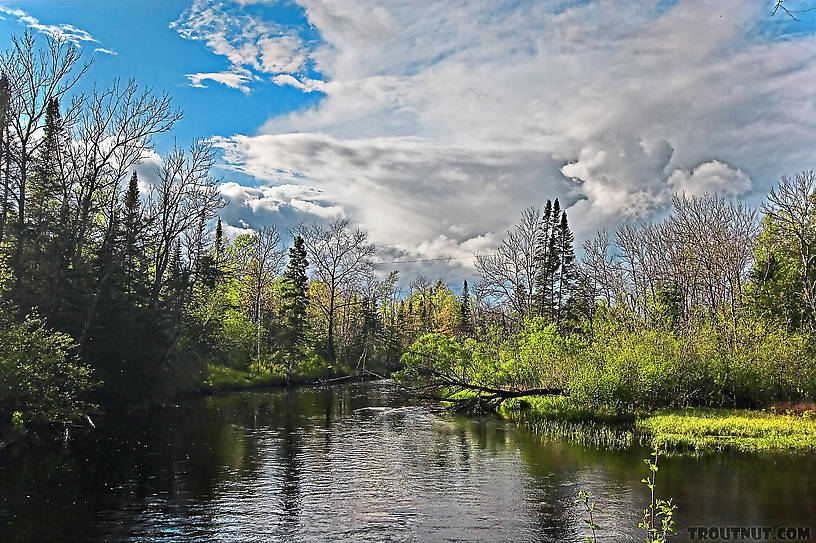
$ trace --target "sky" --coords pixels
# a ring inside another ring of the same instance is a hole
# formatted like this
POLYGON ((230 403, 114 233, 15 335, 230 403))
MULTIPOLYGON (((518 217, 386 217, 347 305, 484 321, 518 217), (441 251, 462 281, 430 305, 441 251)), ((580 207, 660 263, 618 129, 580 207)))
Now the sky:
MULTIPOLYGON (((460 1, 256 0, 0 1, 0 46, 8 47, 11 35, 27 28, 41 34, 63 33, 94 63, 78 91, 107 86, 116 76, 170 93, 185 115, 173 132, 156 138, 156 153, 139 170, 148 181, 161 157, 175 142, 186 146, 195 138, 209 138, 218 149, 222 196, 229 202, 220 215, 232 234, 272 224, 284 233, 298 223, 346 218, 368 230, 386 272, 397 267, 405 278, 420 273, 454 282, 475 276, 473 253, 490 254, 523 209, 558 197, 580 244, 596 230, 665 217, 673 193, 715 193, 757 204, 780 177, 816 167, 816 10, 793 20, 780 12, 771 17, 775 1, 620 2, 616 1, 545 2, 521 0, 460 1), (449 261, 404 262, 445 258, 449 261)), ((816 2, 785 0, 790 11, 813 7, 816 2)))

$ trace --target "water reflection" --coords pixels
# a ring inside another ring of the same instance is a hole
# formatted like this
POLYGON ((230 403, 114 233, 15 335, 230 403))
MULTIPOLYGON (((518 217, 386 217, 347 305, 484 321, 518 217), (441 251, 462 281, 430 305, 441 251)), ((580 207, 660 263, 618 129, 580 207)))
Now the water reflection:
MULTIPOLYGON (((92 540, 167 541, 434 540, 502 541, 579 541, 582 537, 582 513, 573 501, 579 489, 592 490, 601 502, 600 524, 606 541, 639 541, 636 527, 646 496, 641 484, 646 450, 602 451, 558 441, 544 443, 535 435, 496 419, 454 417, 423 406, 402 407, 387 382, 342 387, 233 394, 186 401, 178 407, 106 418, 95 433, 74 438, 66 445, 16 453, 0 463, 0 541, 92 540)), ((816 476, 812 457, 731 455, 698 459, 666 458, 660 473, 660 488, 679 504, 678 525, 811 524, 816 506, 816 476)))

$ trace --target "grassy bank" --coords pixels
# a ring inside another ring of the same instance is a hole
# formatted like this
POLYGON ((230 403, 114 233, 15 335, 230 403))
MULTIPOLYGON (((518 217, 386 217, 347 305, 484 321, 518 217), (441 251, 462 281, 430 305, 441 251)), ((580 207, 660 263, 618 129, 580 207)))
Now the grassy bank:
POLYGON ((221 365, 209 364, 207 368, 207 376, 202 384, 202 391, 209 393, 235 391, 268 387, 279 387, 292 385, 315 384, 328 380, 351 376, 351 372, 343 368, 322 368, 311 371, 299 373, 293 376, 287 381, 284 371, 274 369, 257 372, 250 372, 221 365))
POLYGON ((651 437, 653 443, 663 450, 685 450, 696 451, 732 449, 749 452, 779 450, 809 452, 816 450, 816 417, 805 415, 783 415, 762 411, 723 409, 692 408, 688 409, 659 412, 640 419, 635 424, 636 431, 651 437))
POLYGON ((620 415, 602 410, 590 410, 574 404, 568 397, 547 397, 521 401, 505 402, 500 409, 501 415, 525 424, 535 431, 547 435, 566 438, 583 444, 617 448, 624 447, 636 440, 668 452, 711 452, 725 450, 736 450, 746 452, 773 451, 808 452, 816 450, 816 416, 811 411, 800 414, 777 414, 767 411, 728 409, 694 408, 635 413, 620 415))

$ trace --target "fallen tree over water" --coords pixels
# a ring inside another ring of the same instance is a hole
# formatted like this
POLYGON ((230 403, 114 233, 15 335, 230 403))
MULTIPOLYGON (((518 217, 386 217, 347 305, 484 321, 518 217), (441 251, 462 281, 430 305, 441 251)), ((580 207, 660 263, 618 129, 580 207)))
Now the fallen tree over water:
POLYGON ((392 375, 397 383, 409 393, 426 398, 450 403, 455 410, 482 411, 493 411, 505 400, 537 396, 568 396, 569 392, 566 388, 554 386, 533 388, 529 387, 504 387, 500 385, 497 371, 492 371, 483 358, 453 339, 438 335, 429 334, 419 339, 402 358, 404 369, 392 375))

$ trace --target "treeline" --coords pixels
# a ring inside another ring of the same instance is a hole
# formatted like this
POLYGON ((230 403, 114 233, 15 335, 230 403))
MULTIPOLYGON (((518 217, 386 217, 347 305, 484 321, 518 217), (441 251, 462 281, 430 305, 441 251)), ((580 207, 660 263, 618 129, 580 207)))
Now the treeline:
POLYGON ((375 272, 374 248, 365 232, 340 219, 328 224, 303 225, 284 234, 271 227, 230 239, 217 216, 224 204, 211 171, 215 162, 214 149, 204 140, 195 141, 187 148, 173 147, 146 183, 133 170, 153 152, 153 137, 171 131, 181 116, 168 95, 116 80, 87 94, 71 93, 90 68, 73 45, 58 37, 39 44, 31 32, 12 39, 12 48, 0 56, 0 259, 2 282, 0 377, 0 425, 75 420, 93 403, 109 405, 145 405, 204 387, 293 382, 365 371, 387 372, 397 367, 402 353, 417 337, 429 332, 452 334, 469 330, 468 295, 463 303, 445 284, 419 277, 407 297, 400 292, 397 271, 381 279, 375 272))
POLYGON ((574 263, 566 217, 555 227, 549 201, 543 213, 533 207, 524 211, 518 224, 509 231, 495 255, 476 258, 481 281, 476 290, 476 333, 462 339, 433 333, 419 338, 402 358, 405 369, 398 375, 402 383, 451 398, 479 397, 491 403, 532 394, 559 394, 578 407, 621 412, 662 407, 703 406, 764 407, 773 403, 816 400, 816 368, 814 322, 816 315, 816 174, 804 172, 791 179, 784 177, 770 192, 759 213, 743 203, 710 194, 699 197, 674 196, 670 215, 663 221, 621 226, 611 234, 603 230, 584 244, 581 261, 574 263))
POLYGON ((382 358, 377 326, 370 245, 364 232, 351 230, 345 222, 300 228, 285 273, 286 254, 277 231, 271 228, 232 240, 225 239, 216 215, 224 205, 211 172, 216 157, 209 143, 195 140, 187 149, 176 146, 162 160, 154 181, 144 184, 133 170, 153 151, 152 138, 171 130, 181 116, 168 95, 116 80, 87 94, 71 93, 90 68, 73 45, 58 36, 39 44, 32 33, 12 38, 12 47, 0 56, 0 276, 2 283, 0 346, 0 425, 72 420, 82 415, 91 402, 111 404, 145 404, 200 387, 214 365, 245 371, 279 371, 287 381, 306 367, 314 373, 331 372, 352 360, 364 365, 370 357, 382 358), (306 280, 307 257, 311 260, 313 281, 306 280))
POLYGON ((272 227, 230 238, 217 215, 224 205, 212 174, 215 152, 205 140, 171 149, 148 183, 133 171, 153 151, 152 137, 170 131, 181 116, 167 95, 116 80, 87 94, 68 95, 89 69, 73 46, 58 37, 40 45, 27 33, 0 57, 0 292, 0 425, 74 420, 83 416, 91 403, 145 405, 189 391, 259 383, 291 383, 368 371, 397 374, 402 383, 450 396, 467 391, 495 400, 541 392, 565 394, 583 405, 621 410, 673 405, 765 405, 773 401, 813 399, 816 393, 812 327, 816 316, 816 177, 809 172, 781 181, 758 212, 717 196, 675 197, 667 219, 600 233, 584 244, 582 258, 576 260, 568 217, 557 199, 525 211, 492 254, 474 256, 479 282, 454 290, 443 281, 416 276, 403 291, 398 273, 377 269, 375 251, 366 232, 343 221, 305 225, 283 234, 272 227))

